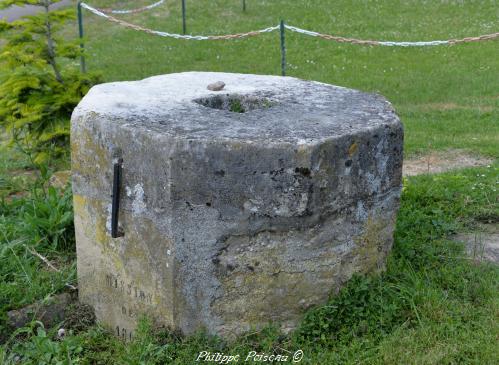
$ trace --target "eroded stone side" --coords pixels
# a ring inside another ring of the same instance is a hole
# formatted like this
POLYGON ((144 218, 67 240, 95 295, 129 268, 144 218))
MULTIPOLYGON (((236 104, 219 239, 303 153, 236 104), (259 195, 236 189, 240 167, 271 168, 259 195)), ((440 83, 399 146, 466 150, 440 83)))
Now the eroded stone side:
POLYGON ((139 317, 145 315, 155 319, 161 319, 161 323, 173 326, 173 283, 172 279, 173 259, 169 253, 172 243, 158 232, 153 222, 147 219, 138 219, 126 213, 122 214, 123 225, 128 227, 126 236, 114 239, 108 235, 105 221, 107 206, 101 201, 75 195, 74 200, 76 237, 78 241, 78 263, 79 297, 82 302, 90 304, 94 307, 97 319, 103 323, 117 335, 128 340, 132 338, 139 317), (165 250, 160 260, 155 249, 165 250), (148 242, 155 242, 150 246, 148 242))
POLYGON ((157 77, 134 83, 115 83, 94 87, 74 113, 72 120, 72 163, 80 300, 95 307, 97 319, 120 336, 128 339, 133 336, 139 315, 148 315, 158 324, 175 327, 187 334, 203 328, 212 333, 230 336, 274 322, 286 330, 294 327, 306 308, 322 303, 354 274, 382 270, 393 241, 393 233, 401 186, 403 128, 391 107, 383 98, 347 89, 289 78, 230 74, 186 73, 157 77), (224 80, 231 101, 241 94, 249 100, 268 100, 264 107, 235 112, 206 106, 197 102, 218 94, 205 90, 210 81, 224 80), (112 165, 119 158, 123 159, 123 177, 119 220, 124 236, 114 239, 110 237, 111 212, 112 165))

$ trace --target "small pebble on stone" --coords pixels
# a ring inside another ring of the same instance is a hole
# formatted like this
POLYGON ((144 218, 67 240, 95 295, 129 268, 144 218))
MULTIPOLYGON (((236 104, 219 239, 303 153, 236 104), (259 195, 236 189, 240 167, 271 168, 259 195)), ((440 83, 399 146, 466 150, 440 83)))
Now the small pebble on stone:
POLYGON ((220 91, 225 87, 225 83, 222 81, 217 81, 217 82, 210 84, 207 87, 208 90, 213 91, 220 91))

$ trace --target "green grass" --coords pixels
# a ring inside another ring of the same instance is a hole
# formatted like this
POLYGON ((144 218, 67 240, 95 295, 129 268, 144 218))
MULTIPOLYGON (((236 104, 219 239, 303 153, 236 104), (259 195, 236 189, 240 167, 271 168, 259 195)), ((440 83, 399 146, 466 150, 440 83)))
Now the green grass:
MULTIPOLYGON (((499 73, 498 40, 450 46, 417 48, 370 47, 337 43, 287 32, 287 75, 340 85, 383 94, 392 102, 403 120, 406 131, 406 155, 418 154, 428 149, 460 148, 497 158, 499 139, 499 73)), ((278 24, 280 18, 292 25, 325 33, 367 39, 396 40, 429 40, 459 38, 497 32, 499 12, 496 1, 465 2, 457 1, 438 1, 422 2, 393 0, 381 1, 314 1, 298 0, 248 1, 248 12, 242 13, 240 1, 187 1, 188 32, 194 34, 224 34, 259 29, 278 24)), ((84 11, 88 68, 103 71, 106 81, 141 79, 152 75, 193 70, 269 74, 280 75, 279 32, 248 39, 227 41, 191 41, 162 38, 127 29, 84 11)), ((155 29, 181 33, 180 1, 168 1, 153 11, 134 15, 124 15, 120 18, 155 29)), ((122 1, 94 0, 92 5, 133 8, 151 1, 122 1)), ((76 34, 76 26, 72 25, 67 31, 68 36, 76 34)))
MULTIPOLYGON (((153 329, 145 318, 138 335, 132 344, 124 344, 98 326, 68 333, 64 340, 55 339, 56 327, 44 330, 34 323, 16 332, 6 327, 6 312, 65 290, 67 283, 76 284, 74 244, 70 190, 58 191, 45 188, 50 171, 34 174, 29 159, 15 150, 2 148, 0 154, 0 340, 0 364, 193 364, 200 351, 220 352, 245 358, 250 351, 285 354, 301 349, 304 353, 303 364, 495 364, 499 357, 499 268, 490 264, 478 264, 466 257, 462 247, 451 240, 451 235, 458 231, 475 229, 484 222, 499 223, 499 166, 497 161, 489 167, 469 169, 431 176, 419 176, 405 180, 393 251, 389 257, 386 271, 379 275, 355 278, 325 305, 307 311, 298 329, 286 336, 271 327, 241 337, 230 343, 201 333, 185 338, 165 330, 153 329), (48 258, 60 271, 53 271, 33 254, 33 250, 48 258)), ((402 118, 405 129, 405 149, 409 156, 431 150, 462 149, 499 159, 499 74, 498 41, 420 49, 381 48, 339 44, 287 32, 288 75, 381 93, 391 101, 402 118)), ((499 10, 495 1, 466 2, 364 1, 249 1, 247 13, 242 13, 240 1, 188 1, 188 30, 194 34, 215 34, 248 31, 276 24, 281 18, 290 24, 327 33, 363 38, 394 40, 424 40, 454 38, 496 32, 499 10)), ((107 81, 138 79, 157 74, 194 70, 280 74, 279 33, 238 41, 201 42, 164 39, 120 28, 84 11, 88 68, 102 71, 107 81)), ((136 23, 171 32, 181 31, 180 1, 169 1, 152 12, 120 17, 136 23)), ((150 0, 120 1, 115 7, 131 8, 150 3, 150 0)), ((67 168, 68 159, 55 162, 52 169, 67 168)), ((94 0, 92 5, 109 6, 116 1, 94 0)), ((65 30, 69 36, 76 34, 75 23, 65 30)))
MULTIPOLYGON (((0 147, 0 342, 6 338, 10 332, 6 325, 6 311, 21 307, 64 290, 67 284, 75 284, 76 278, 71 190, 60 191, 47 187, 47 180, 50 175, 49 171, 35 169, 27 156, 13 148, 0 147), (59 271, 54 273, 35 253, 43 255, 55 264, 59 271)), ((65 161, 59 161, 53 166, 59 168, 67 164, 65 161)))
POLYGON ((23 306, 65 289, 66 284, 75 284, 75 265, 74 240, 71 191, 69 189, 64 195, 50 187, 45 193, 40 190, 27 197, 14 199, 10 202, 0 201, 0 331, 3 335, 7 330, 5 326, 5 316, 7 310, 23 306), (50 268, 35 254, 40 254, 52 261, 59 271, 55 272, 50 268))
POLYGON ((29 187, 33 179, 34 172, 30 168, 30 164, 27 158, 20 153, 6 146, 0 146, 0 196, 6 197, 20 193, 21 193, 29 187))
MULTIPOLYGON (((193 364, 199 351, 221 352, 245 358, 250 351, 286 354, 285 350, 294 352, 299 349, 304 351, 304 364, 358 364, 493 364, 499 356, 496 340, 499 335, 499 267, 487 264, 477 264, 464 255, 463 248, 447 237, 462 229, 471 229, 484 219, 498 221, 497 189, 499 164, 487 168, 479 168, 432 176, 423 176, 411 178, 405 182, 395 236, 395 244, 385 272, 376 276, 356 277, 325 305, 309 310, 297 330, 286 336, 271 327, 239 338, 234 342, 227 343, 220 339, 202 334, 184 338, 164 330, 153 330, 145 320, 135 342, 126 345, 97 326, 76 334, 71 334, 61 341, 53 339, 56 328, 47 332, 29 327, 24 330, 25 341, 13 340, 0 349, 0 358, 7 364, 11 364, 16 356, 21 356, 23 364, 38 364, 43 355, 49 363, 71 359, 73 363, 88 364, 193 364)), ((22 303, 27 300, 15 295, 10 305, 22 303)), ((5 294, 5 288, 0 286, 0 293, 5 294)), ((14 267, 12 273, 20 272, 14 267)), ((10 279, 16 283, 23 281, 10 279)))

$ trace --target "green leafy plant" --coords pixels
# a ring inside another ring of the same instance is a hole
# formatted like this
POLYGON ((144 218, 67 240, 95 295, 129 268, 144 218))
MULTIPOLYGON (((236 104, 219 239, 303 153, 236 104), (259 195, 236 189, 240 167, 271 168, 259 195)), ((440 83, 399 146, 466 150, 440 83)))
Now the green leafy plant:
POLYGON ((118 364, 192 364, 202 350, 241 356, 241 363, 250 351, 291 354, 300 349, 305 353, 304 364, 454 364, 491 364, 497 362, 497 322, 491 319, 497 317, 498 269, 495 265, 476 264, 465 255, 463 247, 452 242, 448 236, 465 227, 473 227, 485 211, 497 221, 497 167, 493 166, 431 176, 413 177, 405 180, 393 251, 388 260, 386 271, 374 276, 355 276, 325 304, 307 311, 297 330, 287 335, 272 327, 252 331, 230 342, 201 332, 184 337, 168 329, 155 327, 151 321, 142 320, 131 342, 124 342, 96 325, 78 333, 70 333, 62 340, 54 340, 54 329, 38 333, 36 329, 17 334, 1 327, 2 305, 5 310, 18 307, 63 289, 64 283, 71 280, 69 267, 64 275, 43 269, 45 264, 25 250, 25 246, 30 244, 51 260, 51 246, 36 246, 38 231, 43 231, 44 223, 26 231, 22 222, 30 204, 42 205, 51 200, 49 191, 0 205, 0 259, 0 335, 8 332, 9 343, 0 349, 0 363, 44 363, 118 364))
POLYGON ((69 118, 72 111, 82 97, 99 78, 96 74, 81 74, 74 60, 81 53, 75 41, 66 41, 59 33, 64 24, 75 17, 73 9, 49 10, 49 6, 61 0, 0 0, 0 9, 13 5, 39 5, 45 10, 36 15, 24 17, 11 23, 1 22, 0 31, 5 39, 0 55, 0 122, 10 134, 12 142, 33 156, 36 163, 46 162, 51 154, 56 155, 64 152, 69 138, 69 118))
POLYGON ((71 190, 67 188, 62 195, 53 187, 49 187, 45 196, 40 199, 33 200, 33 204, 26 204, 22 206, 22 231, 36 242, 38 242, 37 246, 60 251, 74 250, 74 233, 73 222, 72 199, 71 190))
POLYGON ((26 196, 0 201, 0 343, 5 340, 9 330, 7 324, 6 311, 18 308, 64 290, 70 285, 74 285, 76 280, 76 267, 74 259, 75 245, 72 206, 72 197, 69 185, 63 191, 52 187, 45 188, 40 181, 26 196))
POLYGON ((15 333, 28 337, 27 341, 21 343, 15 342, 10 351, 0 350, 0 357, 3 361, 2 364, 31 364, 35 365, 64 364, 72 364, 79 363, 78 358, 78 354, 82 352, 81 341, 73 336, 69 336, 63 341, 54 340, 54 335, 53 331, 47 332, 40 322, 34 322, 30 325, 20 329, 15 333))

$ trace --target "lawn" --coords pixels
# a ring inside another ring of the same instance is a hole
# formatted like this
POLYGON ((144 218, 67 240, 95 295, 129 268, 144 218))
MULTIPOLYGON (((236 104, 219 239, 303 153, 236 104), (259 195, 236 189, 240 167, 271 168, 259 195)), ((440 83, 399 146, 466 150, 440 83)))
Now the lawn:
MULTIPOLYGON (((286 32, 288 75, 384 94, 393 103, 405 126, 405 155, 409 157, 435 150, 458 149, 496 159, 488 166, 406 178, 395 235, 395 244, 383 274, 355 278, 325 305, 307 311, 298 329, 284 336, 271 326, 229 342, 202 333, 185 338, 174 332, 155 328, 144 317, 138 337, 130 344, 124 344, 98 326, 78 328, 63 324, 68 333, 62 341, 56 338, 57 327, 42 330, 34 323, 15 332, 7 327, 7 311, 67 290, 67 285, 76 285, 74 243, 70 186, 65 189, 49 189, 46 182, 53 171, 68 167, 66 158, 35 172, 28 158, 15 149, 3 147, 0 152, 0 333, 0 364, 142 364, 193 364, 200 351, 240 356, 242 363, 250 351, 268 354, 286 354, 301 350, 305 353, 301 364, 495 364, 499 358, 499 267, 492 264, 475 262, 452 237, 456 232, 477 230, 485 224, 498 226, 499 220, 499 74, 498 41, 426 48, 385 48, 341 44, 286 32), (50 269, 34 252, 46 257, 58 270, 50 269)), ((499 31, 499 9, 495 1, 466 2, 364 1, 247 0, 247 12, 242 12, 241 1, 187 1, 188 34, 224 34, 265 28, 284 19, 288 24, 325 33, 368 39, 399 40, 430 40, 466 37, 499 31)), ((157 74, 193 70, 270 74, 280 74, 279 32, 248 39, 227 41, 194 41, 166 39, 126 29, 84 11, 88 69, 101 71, 106 81, 139 79, 157 74)), ((181 1, 168 1, 154 10, 139 14, 117 16, 131 22, 170 32, 181 32, 181 1)), ((90 4, 103 7, 132 8, 151 3, 151 0, 121 1, 94 0, 90 4)), ((76 36, 75 22, 63 30, 68 37, 76 36)))
MULTIPOLYGON (((414 155, 429 149, 460 148, 494 157, 498 157, 497 148, 499 141, 499 71, 498 41, 420 48, 376 47, 342 44, 288 32, 286 38, 288 75, 382 94, 392 102, 404 123, 406 134, 406 155, 414 155)), ((408 41, 450 39, 498 32, 499 9, 495 1, 466 2, 454 1, 439 2, 387 1, 283 1, 247 1, 247 11, 242 13, 241 1, 211 0, 209 4, 205 1, 187 1, 187 32, 193 34, 226 34, 260 29, 275 25, 282 19, 288 24, 324 33, 364 39, 408 41)), ((84 23, 86 38, 88 69, 101 70, 107 81, 139 79, 158 74, 196 70, 280 75, 280 55, 279 32, 241 40, 215 41, 179 40, 154 36, 121 27, 84 10, 84 23)), ((178 33, 182 30, 180 1, 168 1, 150 12, 118 16, 122 19, 154 29, 178 33)), ((116 2, 100 0, 91 2, 94 6, 132 8, 140 4, 149 4, 149 0, 116 2)), ((76 35, 76 24, 67 30, 68 35, 76 35)))

